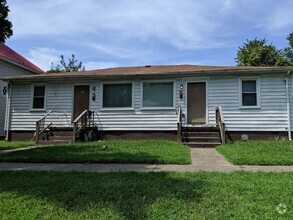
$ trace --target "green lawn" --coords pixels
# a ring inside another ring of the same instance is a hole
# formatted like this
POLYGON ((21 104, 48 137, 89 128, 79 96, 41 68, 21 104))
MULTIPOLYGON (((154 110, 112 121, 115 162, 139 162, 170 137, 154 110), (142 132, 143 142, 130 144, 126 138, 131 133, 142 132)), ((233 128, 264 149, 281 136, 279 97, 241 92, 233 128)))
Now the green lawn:
POLYGON ((217 150, 227 158, 231 163, 238 165, 293 165, 293 142, 289 141, 249 141, 245 142, 241 141, 231 143, 227 144, 217 147, 217 150))
POLYGON ((213 219, 293 219, 293 173, 250 173, 246 172, 224 173, 116 173, 71 173, 20 171, 1 171, 0 176, 1 181, 0 188, 0 219, 107 219, 213 219), (280 204, 284 204, 288 208, 285 214, 279 214, 275 208, 280 204))
POLYGON ((150 163, 173 164, 191 164, 190 151, 189 146, 185 146, 176 142, 159 140, 127 141, 115 140, 117 141, 106 141, 85 143, 81 143, 62 145, 58 145, 50 147, 42 147, 20 152, 15 152, 3 155, 0 155, 0 161, 19 162, 42 162, 85 163, 150 163), (106 149, 102 148, 107 145, 106 149))
POLYGON ((35 144, 35 142, 19 142, 15 141, 11 142, 5 141, 0 141, 0 151, 3 150, 8 150, 12 149, 25 147, 30 146, 34 146, 35 144))

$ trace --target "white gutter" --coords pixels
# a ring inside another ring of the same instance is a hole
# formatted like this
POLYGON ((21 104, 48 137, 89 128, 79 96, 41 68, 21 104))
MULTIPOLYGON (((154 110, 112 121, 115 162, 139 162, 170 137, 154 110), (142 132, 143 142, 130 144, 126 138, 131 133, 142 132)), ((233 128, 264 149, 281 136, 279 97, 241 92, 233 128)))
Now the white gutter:
POLYGON ((11 98, 12 89, 12 85, 8 80, 8 90, 6 102, 6 112, 5 116, 6 115, 5 119, 6 135, 5 140, 7 141, 9 138, 10 120, 10 114, 11 98))
POLYGON ((291 121, 290 106, 289 88, 289 77, 287 76, 290 76, 290 71, 288 71, 286 75, 285 81, 286 83, 286 94, 287 108, 287 112, 288 128, 288 138, 291 142, 292 139, 291 134, 291 121))

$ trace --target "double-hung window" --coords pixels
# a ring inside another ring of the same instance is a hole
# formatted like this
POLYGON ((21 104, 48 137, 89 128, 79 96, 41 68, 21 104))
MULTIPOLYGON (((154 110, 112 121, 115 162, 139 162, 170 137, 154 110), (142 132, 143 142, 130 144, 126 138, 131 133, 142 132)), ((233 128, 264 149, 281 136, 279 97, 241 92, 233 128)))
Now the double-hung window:
POLYGON ((143 89, 142 107, 147 108, 169 108, 174 107, 174 83, 172 82, 143 82, 143 89))
POLYGON ((103 108, 131 108, 132 106, 132 83, 125 83, 121 84, 103 84, 103 108))
POLYGON ((241 99, 241 107, 258 107, 260 106, 259 99, 258 79, 241 79, 241 95, 240 93, 241 99))
POLYGON ((35 109, 45 109, 45 86, 34 86, 33 89, 33 93, 32 108, 35 109))

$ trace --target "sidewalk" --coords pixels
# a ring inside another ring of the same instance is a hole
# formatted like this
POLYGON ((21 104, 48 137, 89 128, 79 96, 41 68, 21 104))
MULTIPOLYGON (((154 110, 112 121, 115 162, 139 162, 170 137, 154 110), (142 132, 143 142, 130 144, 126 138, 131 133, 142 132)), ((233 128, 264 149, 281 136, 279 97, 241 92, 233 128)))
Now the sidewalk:
POLYGON ((29 147, 17 148, 9 150, 1 150, 0 152, 0 156, 2 154, 6 154, 12 152, 21 151, 33 149, 39 147, 37 146, 27 146, 29 147))
POLYGON ((192 165, 180 165, 158 164, 84 164, 76 163, 72 164, 54 163, 0 163, 0 170, 28 170, 51 171, 59 171, 68 172, 72 171, 83 172, 129 172, 133 171, 144 172, 159 172, 163 171, 186 172, 198 172, 202 171, 215 172, 230 172, 242 170, 255 172, 259 171, 268 172, 293 172, 293 166, 237 166, 230 163, 219 153, 213 148, 191 148, 192 165))

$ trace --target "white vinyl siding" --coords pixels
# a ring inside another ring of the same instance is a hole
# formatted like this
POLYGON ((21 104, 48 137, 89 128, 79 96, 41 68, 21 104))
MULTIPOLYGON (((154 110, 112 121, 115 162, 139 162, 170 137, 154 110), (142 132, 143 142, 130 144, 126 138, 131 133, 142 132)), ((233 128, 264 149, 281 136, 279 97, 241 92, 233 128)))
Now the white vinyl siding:
POLYGON ((286 131, 287 126, 286 105, 286 93, 284 80, 284 76, 270 75, 264 75, 259 77, 259 82, 261 98, 261 108, 251 109, 239 108, 240 104, 238 82, 240 78, 236 76, 232 77, 214 77, 209 80, 208 96, 209 114, 209 120, 211 124, 215 124, 215 115, 214 108, 219 105, 222 106, 225 123, 228 131, 286 131))
MULTIPOLYGON (((0 78, 16 76, 23 75, 31 74, 33 73, 29 71, 17 66, 2 60, 0 60, 0 78)), ((2 96, 2 94, 1 94, 0 97, 0 136, 4 136, 4 131, 8 126, 8 121, 4 121, 7 117, 8 113, 6 113, 6 97, 2 96)), ((1 93, 2 93, 2 88, 8 84, 0 79, 0 87, 1 93)))
MULTIPOLYGON (((240 86, 239 81, 242 76, 214 76, 205 79, 207 87, 207 107, 208 113, 207 120, 210 125, 215 125, 215 110, 216 106, 222 106, 224 118, 226 125, 227 131, 287 131, 288 126, 286 105, 286 92, 284 79, 284 75, 279 75, 267 74, 257 76, 259 85, 260 103, 261 108, 251 108, 247 109, 239 108, 241 105, 239 97, 240 86)), ((183 96, 181 99, 179 93, 180 85, 185 86, 187 81, 199 81, 197 77, 182 77, 167 79, 174 82, 174 109, 150 109, 146 110, 142 108, 142 84, 145 80, 137 79, 131 80, 133 93, 132 98, 132 108, 123 110, 103 109, 102 98, 102 88, 105 83, 98 80, 89 82, 91 86, 90 93, 90 97, 95 93, 96 100, 90 99, 90 110, 95 111, 95 122, 100 130, 131 131, 147 131, 154 130, 158 131, 171 130, 176 131, 176 107, 181 106, 184 114, 186 114, 186 88, 183 88, 183 96), (95 90, 91 89, 95 86, 95 90)), ((35 122, 46 113, 30 112, 30 84, 14 84, 12 91, 11 114, 11 130, 35 130, 35 122)), ((52 120, 60 126, 70 126, 70 121, 72 109, 74 82, 60 83, 53 83, 47 82, 46 89, 46 112, 52 109, 58 111, 52 120)), ((292 82, 290 88, 291 116, 293 113, 292 82)), ((182 120, 186 120, 186 116, 182 120)))

